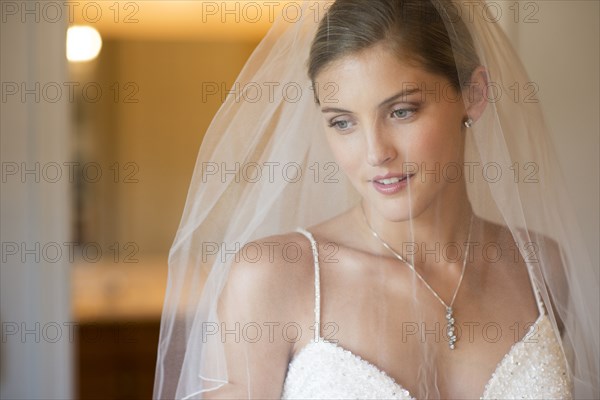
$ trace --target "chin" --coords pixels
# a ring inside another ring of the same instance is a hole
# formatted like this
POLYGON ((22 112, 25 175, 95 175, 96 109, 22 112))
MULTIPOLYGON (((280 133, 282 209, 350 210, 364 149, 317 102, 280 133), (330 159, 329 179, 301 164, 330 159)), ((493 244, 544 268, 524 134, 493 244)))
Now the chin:
POLYGON ((366 199, 365 206, 367 207, 374 208, 378 214, 386 220, 392 222, 404 222, 417 217, 424 211, 423 202, 414 197, 410 198, 406 194, 400 197, 391 198, 385 198, 380 194, 376 192, 376 197, 372 196, 366 199))

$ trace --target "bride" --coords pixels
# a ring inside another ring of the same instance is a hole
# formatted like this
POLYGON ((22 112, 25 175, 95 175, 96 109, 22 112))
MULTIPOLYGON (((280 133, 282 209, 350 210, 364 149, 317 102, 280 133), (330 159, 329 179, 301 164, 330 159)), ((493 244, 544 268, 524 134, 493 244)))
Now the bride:
POLYGON ((295 84, 301 96, 269 96, 256 101, 230 100, 216 116, 203 142, 181 225, 171 251, 169 283, 163 314, 155 388, 155 398, 593 398, 598 397, 597 273, 588 263, 559 181, 547 130, 536 104, 508 95, 510 85, 527 86, 527 77, 500 28, 469 8, 483 3, 440 0, 337 0, 333 4, 305 2, 300 21, 278 21, 248 62, 238 82, 295 84))

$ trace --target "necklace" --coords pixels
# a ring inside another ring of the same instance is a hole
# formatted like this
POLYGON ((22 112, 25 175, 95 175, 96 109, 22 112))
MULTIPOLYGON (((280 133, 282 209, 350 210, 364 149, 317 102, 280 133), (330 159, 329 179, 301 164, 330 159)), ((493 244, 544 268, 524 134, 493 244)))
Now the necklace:
POLYGON ((403 256, 398 253, 385 242, 370 225, 368 221, 362 205, 361 203, 361 208, 365 222, 372 234, 376 238, 397 258, 408 266, 425 285, 445 308, 446 309, 447 331, 447 335, 449 338, 449 346, 450 350, 454 350, 457 339, 455 332, 455 322, 453 305, 464 276, 466 265, 466 261, 468 257, 471 231, 473 218, 473 214, 471 214, 469 230, 467 241, 465 256, 459 281, 449 305, 444 302, 441 298, 417 271, 411 263, 406 260, 403 256))

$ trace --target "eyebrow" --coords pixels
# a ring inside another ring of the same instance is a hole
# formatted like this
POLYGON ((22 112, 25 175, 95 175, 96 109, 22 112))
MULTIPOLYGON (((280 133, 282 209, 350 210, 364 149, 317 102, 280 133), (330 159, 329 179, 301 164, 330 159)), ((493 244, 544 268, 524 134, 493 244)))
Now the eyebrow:
MULTIPOLYGON (((378 108, 380 108, 399 99, 399 98, 414 94, 422 91, 418 88, 412 88, 410 89, 406 89, 400 92, 385 100, 378 105, 378 108)), ((321 113, 352 113, 352 111, 347 110, 339 108, 331 107, 326 107, 321 109, 321 113)))

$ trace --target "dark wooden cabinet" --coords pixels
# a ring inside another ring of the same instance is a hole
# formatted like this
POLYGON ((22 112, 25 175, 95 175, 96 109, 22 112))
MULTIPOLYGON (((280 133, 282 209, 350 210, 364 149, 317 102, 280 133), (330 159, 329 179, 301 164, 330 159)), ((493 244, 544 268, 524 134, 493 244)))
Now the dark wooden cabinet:
POLYGON ((83 400, 94 399, 151 399, 153 387, 159 332, 159 321, 113 322, 83 324, 79 325, 77 340, 78 390, 78 398, 83 400))

